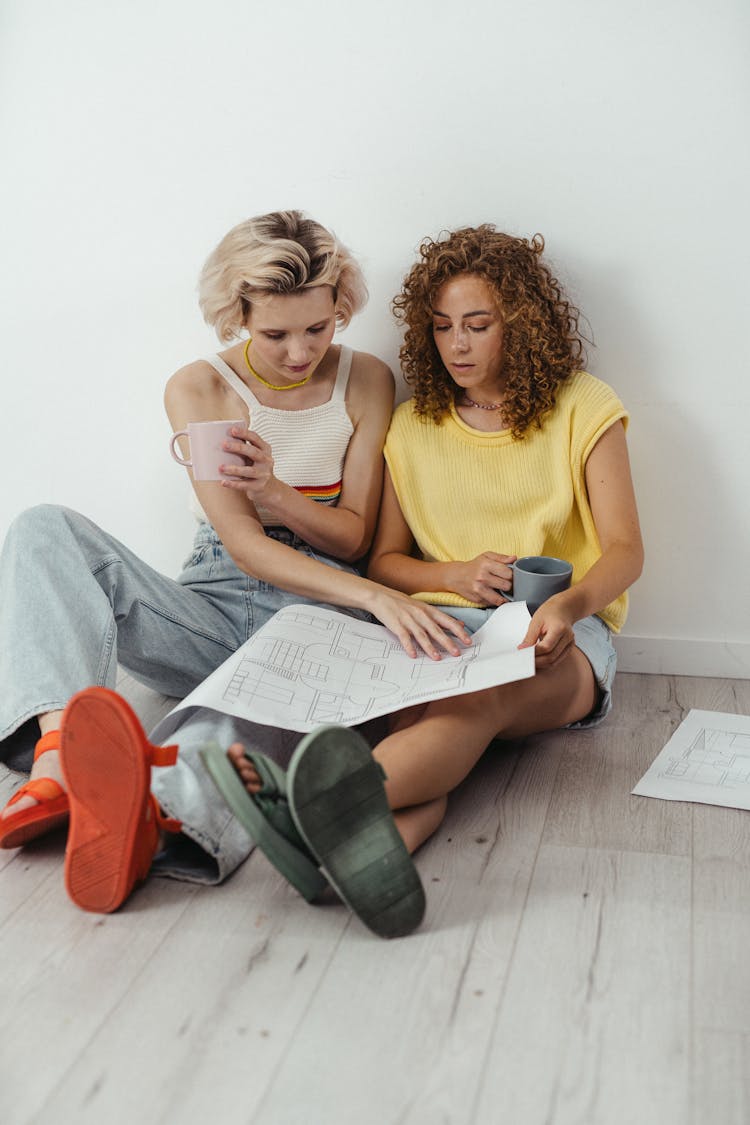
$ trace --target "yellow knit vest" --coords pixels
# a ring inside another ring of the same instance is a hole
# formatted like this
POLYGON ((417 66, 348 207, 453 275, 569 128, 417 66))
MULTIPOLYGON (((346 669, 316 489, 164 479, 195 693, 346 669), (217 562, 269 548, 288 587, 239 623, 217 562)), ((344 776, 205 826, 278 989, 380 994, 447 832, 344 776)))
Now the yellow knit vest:
MULTIPOLYGON (((486 433, 471 429, 454 410, 437 424, 416 417, 411 401, 401 404, 394 413, 385 448, 385 456, 402 510, 422 557, 428 561, 470 560, 486 550, 513 555, 546 555, 566 559, 573 564, 573 583, 580 579, 602 554, 587 495, 584 473, 587 457, 602 434, 620 418, 627 426, 628 414, 611 388, 586 372, 577 372, 559 388, 555 408, 544 418, 542 429, 530 428, 521 440, 514 440, 509 431, 486 433)), ((627 616, 626 592, 598 614, 615 633, 619 631, 627 616)), ((423 591, 415 597, 438 604, 468 606, 475 604, 450 591, 423 591)))

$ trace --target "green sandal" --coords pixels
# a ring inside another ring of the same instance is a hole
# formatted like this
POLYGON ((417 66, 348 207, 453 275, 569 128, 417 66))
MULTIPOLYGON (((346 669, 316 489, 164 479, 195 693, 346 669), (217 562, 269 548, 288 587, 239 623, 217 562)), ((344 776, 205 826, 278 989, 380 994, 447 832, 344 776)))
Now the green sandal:
POLYGON ((425 896, 419 875, 398 831, 383 786, 384 773, 363 737, 355 731, 338 725, 321 726, 303 738, 293 753, 286 779, 289 808, 300 835, 319 862, 334 889, 370 930, 384 938, 403 936, 418 927, 425 913, 425 896))
POLYGON ((286 796, 286 775, 280 767, 262 754, 246 751, 246 756, 256 769, 264 785, 258 794, 249 794, 225 752, 218 744, 208 743, 200 751, 200 756, 215 785, 231 810, 257 845, 270 861, 303 896, 306 900, 312 902, 327 888, 328 882, 318 869, 317 861, 299 835, 289 809, 286 796))

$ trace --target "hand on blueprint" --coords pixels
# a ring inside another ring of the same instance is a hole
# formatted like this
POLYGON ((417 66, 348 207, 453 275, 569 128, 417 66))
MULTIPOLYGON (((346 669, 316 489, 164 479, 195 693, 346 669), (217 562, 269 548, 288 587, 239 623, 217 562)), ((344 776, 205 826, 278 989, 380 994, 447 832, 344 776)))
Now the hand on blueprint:
POLYGON ((513 573, 509 566, 515 561, 517 556, 501 554, 487 551, 471 560, 451 564, 450 581, 450 589, 471 601, 484 606, 500 606, 504 602, 503 594, 511 590, 513 573))
POLYGON ((455 657, 460 654, 461 648, 471 644, 471 638, 463 623, 429 604, 417 601, 402 593, 381 588, 376 592, 370 610, 383 625, 395 634, 408 655, 415 658, 421 651, 434 660, 440 660, 444 651, 455 657))
POLYGON ((525 638, 518 647, 523 648, 535 646, 535 665, 537 670, 553 667, 565 654, 574 642, 573 623, 568 612, 558 605, 554 597, 541 606, 532 617, 525 638))
MULTIPOLYGON (((518 650, 530 619, 525 603, 509 603, 487 617, 468 645, 459 642, 460 653, 454 658, 431 659, 421 651, 413 657, 415 619, 411 619, 405 635, 413 640, 411 657, 392 629, 314 604, 296 604, 283 607, 166 716, 151 733, 151 740, 159 744, 172 739, 183 724, 204 711, 223 714, 251 723, 275 727, 280 731, 307 732, 326 722, 354 726, 381 715, 391 714, 438 699, 484 690, 534 676, 534 649, 518 650)), ((407 598, 397 594, 379 606, 394 626, 407 598)), ((442 614, 414 601, 411 607, 434 623, 442 614)), ((445 627, 459 624, 450 618, 445 627)))

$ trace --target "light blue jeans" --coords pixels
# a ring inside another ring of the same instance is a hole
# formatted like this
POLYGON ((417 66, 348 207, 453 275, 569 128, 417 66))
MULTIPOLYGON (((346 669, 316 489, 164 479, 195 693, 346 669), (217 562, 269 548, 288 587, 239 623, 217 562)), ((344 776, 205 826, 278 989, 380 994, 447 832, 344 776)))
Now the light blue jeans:
MULTIPOLYGON (((211 526, 200 524, 192 552, 176 581, 159 574, 118 541, 80 514, 60 506, 42 505, 22 513, 10 527, 0 557, 0 759, 14 769, 29 771, 38 731, 35 715, 63 708, 74 693, 93 684, 114 688, 118 662, 139 680, 165 695, 185 697, 284 605, 309 601, 245 574, 237 568, 211 526)), ((286 528, 268 529, 271 536, 318 560, 347 571, 352 569, 315 551, 286 528)))

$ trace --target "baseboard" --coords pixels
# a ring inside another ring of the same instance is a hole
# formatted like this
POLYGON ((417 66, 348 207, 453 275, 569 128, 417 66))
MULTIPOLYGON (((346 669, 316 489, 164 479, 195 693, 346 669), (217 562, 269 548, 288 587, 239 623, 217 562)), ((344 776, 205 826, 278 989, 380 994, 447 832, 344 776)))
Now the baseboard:
POLYGON ((623 636, 617 636, 615 640, 619 671, 713 677, 750 679, 750 644, 742 642, 623 636))

